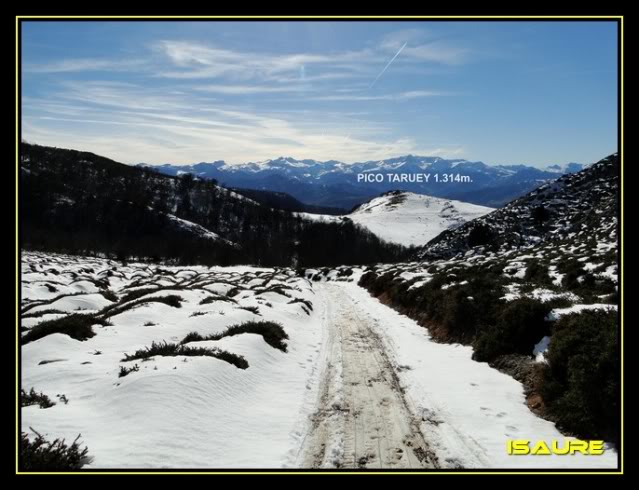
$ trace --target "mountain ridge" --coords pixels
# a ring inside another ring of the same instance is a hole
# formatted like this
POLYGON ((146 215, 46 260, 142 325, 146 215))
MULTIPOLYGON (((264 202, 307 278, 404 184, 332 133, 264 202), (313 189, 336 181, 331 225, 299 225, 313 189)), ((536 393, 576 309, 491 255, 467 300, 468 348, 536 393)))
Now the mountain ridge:
POLYGON ((348 164, 334 160, 320 161, 309 159, 298 160, 291 157, 285 157, 241 164, 229 164, 221 160, 210 163, 204 162, 188 165, 163 164, 156 166, 142 163, 137 165, 170 175, 190 173, 201 178, 215 179, 231 187, 286 192, 306 204, 337 207, 350 209, 384 192, 398 189, 397 183, 384 181, 362 183, 358 181, 358 174, 396 174, 443 173, 463 176, 469 180, 444 183, 432 179, 428 182, 402 183, 399 190, 463 201, 485 206, 498 207, 548 181, 556 179, 565 173, 581 170, 585 165, 572 163, 563 165, 555 164, 540 168, 520 164, 508 165, 489 165, 483 162, 463 159, 445 159, 441 157, 406 155, 383 160, 373 160, 348 164))

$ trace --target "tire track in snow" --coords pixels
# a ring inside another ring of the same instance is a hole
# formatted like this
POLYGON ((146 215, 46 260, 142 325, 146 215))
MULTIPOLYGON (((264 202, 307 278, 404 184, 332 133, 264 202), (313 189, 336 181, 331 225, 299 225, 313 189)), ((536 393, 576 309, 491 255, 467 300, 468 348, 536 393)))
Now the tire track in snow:
POLYGON ((299 460, 299 466, 315 468, 435 468, 439 465, 436 457, 419 430, 419 421, 414 418, 408 408, 393 367, 386 354, 381 340, 371 327, 370 320, 358 316, 354 301, 336 284, 316 285, 328 307, 326 318, 329 331, 329 360, 324 369, 320 389, 317 409, 311 418, 311 429, 305 440, 299 460))

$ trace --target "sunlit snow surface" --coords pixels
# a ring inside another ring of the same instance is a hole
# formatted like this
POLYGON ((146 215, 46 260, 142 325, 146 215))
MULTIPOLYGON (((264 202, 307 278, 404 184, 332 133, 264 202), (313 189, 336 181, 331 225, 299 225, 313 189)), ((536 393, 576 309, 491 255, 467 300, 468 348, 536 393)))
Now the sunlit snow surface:
MULTIPOLYGON (((71 442, 80 433, 94 460, 87 468, 163 468, 286 467, 294 463, 315 402, 323 331, 317 311, 304 310, 304 303, 290 303, 295 297, 313 301, 314 294, 308 281, 284 270, 244 267, 174 267, 121 263, 100 259, 26 253, 22 257, 22 310, 27 314, 43 309, 96 311, 111 303, 98 292, 105 284, 120 297, 126 292, 155 285, 170 286, 155 296, 176 294, 184 300, 180 309, 159 303, 146 304, 111 317, 112 326, 94 326, 95 336, 83 342, 61 334, 53 334, 22 346, 22 387, 28 391, 32 388, 49 396, 57 404, 45 410, 33 405, 22 409, 22 430, 32 434, 30 427, 51 439, 62 436, 71 442), (147 361, 120 361, 126 355, 159 341, 178 342, 192 330, 204 335, 220 332, 228 326, 249 320, 266 320, 280 322, 289 336, 287 353, 269 346, 260 335, 245 334, 202 343, 244 356, 250 365, 246 371, 212 357, 155 357, 147 361), (213 293, 223 295, 235 287, 243 288, 231 300, 199 305, 200 301, 213 293), (129 367, 137 363, 140 370, 119 378, 120 365, 129 367), (261 290, 278 285, 289 296, 261 290), (259 307, 259 315, 240 308, 259 307), (65 395, 69 404, 60 403, 56 395, 65 395), (36 307, 39 301, 54 302, 36 307), (78 294, 54 299, 63 294, 78 294)), ((24 319, 23 327, 29 328, 40 321, 60 317, 61 313, 24 319)))
MULTIPOLYGON (((46 393, 57 405, 44 409, 34 406, 22 408, 22 430, 33 435, 32 428, 50 439, 62 437, 71 442, 80 433, 94 461, 86 468, 282 468, 298 466, 319 396, 320 379, 329 361, 339 370, 340 358, 329 358, 326 309, 342 300, 355 305, 353 312, 382 338, 386 352, 396 372, 409 409, 421 422, 421 431, 444 468, 615 468, 618 454, 609 448, 603 457, 507 456, 506 439, 565 440, 552 423, 538 418, 527 408, 522 384, 486 365, 472 360, 472 347, 434 342, 425 328, 377 301, 355 283, 363 271, 356 267, 350 277, 341 277, 334 269, 316 285, 289 270, 246 267, 171 267, 29 252, 22 255, 22 312, 28 316, 45 309, 58 312, 23 319, 22 327, 27 329, 44 320, 58 318, 71 311, 96 312, 112 303, 103 294, 107 288, 120 298, 128 292, 156 285, 166 288, 148 296, 177 295, 183 299, 180 309, 156 302, 142 305, 111 317, 112 326, 94 326, 95 336, 83 342, 55 333, 22 346, 22 388, 46 393), (155 357, 147 361, 122 361, 124 355, 159 341, 178 342, 191 331, 206 335, 247 320, 269 320, 281 323, 289 336, 287 353, 269 346, 259 335, 245 334, 196 344, 217 347, 245 357, 250 366, 244 371, 222 360, 208 357, 155 357), (332 299, 326 295, 324 285, 326 280, 343 285, 332 299), (120 366, 130 367, 138 363, 140 370, 118 378, 120 366), (202 299, 214 295, 230 299, 200 305, 202 299), (294 299, 308 300, 314 307, 310 309, 294 299), (259 315, 241 308, 258 307, 259 315), (64 394, 67 404, 57 397, 64 394)), ((429 274, 417 264, 404 264, 403 279, 429 280, 429 274)))
MULTIPOLYGON (((466 222, 492 212, 492 208, 468 203, 406 192, 399 193, 388 193, 374 199, 360 206, 346 217, 367 228, 380 238, 386 241, 407 245, 424 245, 443 231, 457 227, 466 222)), ((341 217, 303 213, 305 217, 312 219, 322 219, 330 221, 342 219, 341 217)))

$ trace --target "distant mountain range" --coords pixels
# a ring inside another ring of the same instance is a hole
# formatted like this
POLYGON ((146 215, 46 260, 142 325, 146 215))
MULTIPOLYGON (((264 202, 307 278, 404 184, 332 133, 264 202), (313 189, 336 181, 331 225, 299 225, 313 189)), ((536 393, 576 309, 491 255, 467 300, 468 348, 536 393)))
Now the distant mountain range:
POLYGON ((298 160, 290 157, 281 157, 271 160, 232 165, 221 161, 188 165, 150 165, 142 163, 138 166, 151 167, 164 174, 173 175, 189 173, 202 178, 215 179, 226 186, 253 189, 285 192, 306 204, 350 209, 384 192, 395 190, 400 190, 457 200, 493 207, 498 207, 546 182, 556 179, 562 175, 582 170, 584 165, 576 163, 539 168, 523 165, 490 165, 477 161, 408 155, 391 159, 350 164, 337 161, 298 160), (390 181, 387 175, 432 174, 428 182, 406 182, 390 181), (358 174, 383 174, 384 182, 367 183, 358 182, 358 174), (446 174, 454 180, 443 183, 441 177, 446 174), (436 182, 434 174, 438 174, 440 178, 436 182), (455 180, 457 175, 464 178, 455 180))

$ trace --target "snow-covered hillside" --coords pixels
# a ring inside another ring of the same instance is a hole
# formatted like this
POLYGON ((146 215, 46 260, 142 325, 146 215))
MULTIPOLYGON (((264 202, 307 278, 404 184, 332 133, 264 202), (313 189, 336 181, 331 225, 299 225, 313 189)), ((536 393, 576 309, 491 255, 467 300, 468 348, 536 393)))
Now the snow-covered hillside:
POLYGON ((458 201, 439 198, 409 192, 391 191, 364 203, 348 215, 339 217, 304 213, 303 216, 312 219, 337 220, 347 218, 365 227, 383 240, 408 246, 413 245, 424 245, 445 230, 456 228, 466 222, 492 212, 492 208, 458 201))
POLYGON ((103 259, 24 253, 22 264, 22 389, 45 393, 56 405, 46 409, 33 405, 22 408, 22 430, 34 438, 34 430, 51 440, 60 437, 72 442, 80 433, 94 461, 86 468, 164 468, 285 467, 294 463, 305 429, 315 400, 319 358, 322 353, 323 333, 317 312, 312 309, 313 294, 309 282, 288 270, 243 267, 227 268, 150 266, 143 264, 126 265, 103 259), (218 349, 245 359, 249 366, 243 369, 226 360, 195 351, 182 351, 180 356, 160 355, 125 362, 124 358, 161 341, 179 345, 191 331, 204 336, 223 334, 220 340, 185 341, 184 347, 218 349), (36 324, 64 317, 71 312, 94 316, 93 336, 82 342, 62 333, 52 333, 25 343, 36 324), (255 333, 224 335, 228 326, 268 320, 280 324, 288 337, 285 352, 269 344, 267 338, 255 333), (158 300, 176 295, 178 301, 168 305, 158 300), (120 369, 133 370, 120 378, 120 369))
POLYGON ((349 215, 352 220, 366 227, 381 238, 387 241, 408 245, 421 245, 426 243, 446 229, 456 228, 466 222, 491 212, 492 208, 451 200, 406 192, 389 192, 362 205, 349 215))

